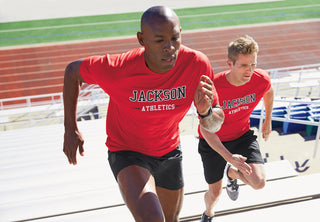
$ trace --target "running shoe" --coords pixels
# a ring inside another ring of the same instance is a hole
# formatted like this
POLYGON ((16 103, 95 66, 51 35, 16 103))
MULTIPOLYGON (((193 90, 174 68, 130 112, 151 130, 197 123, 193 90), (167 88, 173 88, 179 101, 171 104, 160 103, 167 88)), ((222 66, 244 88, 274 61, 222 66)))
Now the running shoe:
POLYGON ((238 199, 239 193, 239 185, 237 183, 237 179, 231 179, 228 175, 228 171, 231 165, 228 163, 226 167, 227 183, 227 185, 226 190, 228 195, 230 199, 234 201, 238 199))
POLYGON ((210 217, 208 216, 204 213, 203 212, 200 222, 213 222, 213 217, 215 216, 210 217))

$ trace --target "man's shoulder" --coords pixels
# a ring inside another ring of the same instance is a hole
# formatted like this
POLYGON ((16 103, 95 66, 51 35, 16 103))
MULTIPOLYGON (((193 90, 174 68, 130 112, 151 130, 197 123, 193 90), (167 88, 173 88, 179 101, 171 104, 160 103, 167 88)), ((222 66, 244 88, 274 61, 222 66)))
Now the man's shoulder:
POLYGON ((206 55, 204 53, 200 51, 189 47, 181 44, 180 49, 181 54, 187 56, 191 56, 202 59, 206 59, 206 60, 208 59, 206 55))
POLYGON ((263 79, 269 81, 270 81, 270 75, 267 71, 263 69, 258 68, 254 70, 254 76, 259 79, 263 79))
POLYGON ((144 54, 144 50, 145 51, 143 47, 139 47, 141 48, 134 48, 128 51, 121 54, 121 55, 131 59, 134 58, 138 57, 144 54))
POLYGON ((116 54, 106 54, 106 60, 108 63, 110 65, 114 67, 120 67, 126 64, 126 65, 131 64, 135 64, 137 61, 142 59, 144 55, 144 48, 134 48, 128 51, 116 54))
POLYGON ((214 78, 215 82, 216 80, 220 80, 225 79, 225 77, 227 73, 228 72, 231 70, 226 70, 221 72, 220 72, 216 74, 214 74, 214 78))
POLYGON ((260 68, 256 68, 254 71, 254 72, 256 75, 265 76, 269 76, 269 73, 265 70, 260 68))

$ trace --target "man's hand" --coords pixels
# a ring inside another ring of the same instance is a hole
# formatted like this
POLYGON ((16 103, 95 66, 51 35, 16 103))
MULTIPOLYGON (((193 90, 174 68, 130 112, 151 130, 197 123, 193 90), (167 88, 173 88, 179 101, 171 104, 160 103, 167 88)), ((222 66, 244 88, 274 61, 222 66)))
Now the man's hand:
POLYGON ((77 164, 77 160, 76 156, 78 147, 79 147, 79 152, 81 156, 84 156, 84 147, 83 149, 84 140, 81 133, 77 130, 72 131, 68 130, 66 130, 64 136, 63 152, 64 152, 68 159, 69 163, 75 165, 77 164))
POLYGON ((68 65, 65 70, 63 91, 64 111, 64 121, 65 131, 64 138, 63 151, 68 158, 69 163, 75 165, 77 164, 76 155, 79 146, 79 151, 81 156, 85 155, 84 154, 83 144, 84 142, 82 135, 79 131, 77 125, 76 113, 77 103, 79 92, 81 85, 84 81, 80 73, 81 60, 77 60, 69 64, 68 65))
POLYGON ((202 75, 195 93, 194 100, 194 104, 197 110, 198 114, 205 118, 200 118, 200 126, 206 130, 212 133, 216 132, 220 129, 222 124, 224 120, 224 114, 222 110, 219 106, 217 100, 214 107, 213 108, 211 115, 210 115, 209 111, 212 106, 214 102, 214 86, 212 80, 208 77, 204 75, 202 75))
POLYGON ((242 155, 237 154, 233 154, 231 157, 231 159, 227 161, 230 163, 241 172, 246 175, 250 175, 252 173, 252 169, 250 165, 245 162, 247 158, 242 156, 242 155))
POLYGON ((204 75, 203 74, 200 78, 200 80, 197 88, 195 93, 194 100, 194 104, 199 114, 205 116, 207 115, 209 110, 212 105, 213 101, 213 84, 212 80, 208 77, 204 75))
POLYGON ((265 141, 267 141, 271 132, 272 128, 272 126, 271 121, 265 121, 262 126, 262 136, 265 141))
POLYGON ((242 156, 243 155, 236 154, 232 154, 222 143, 219 138, 215 133, 211 133, 203 128, 200 128, 201 133, 211 148, 221 155, 225 160, 231 164, 236 168, 242 172, 244 174, 248 175, 252 173, 252 169, 250 165, 245 162, 247 158, 242 156))

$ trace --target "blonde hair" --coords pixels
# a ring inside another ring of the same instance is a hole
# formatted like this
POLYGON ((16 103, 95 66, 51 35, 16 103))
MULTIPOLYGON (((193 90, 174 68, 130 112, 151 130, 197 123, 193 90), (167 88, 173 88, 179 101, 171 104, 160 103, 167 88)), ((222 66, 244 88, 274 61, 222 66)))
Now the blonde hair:
POLYGON ((259 49, 259 47, 256 41, 251 37, 247 35, 243 37, 241 37, 231 42, 230 43, 228 49, 228 59, 230 60, 235 64, 239 54, 245 54, 243 55, 258 53, 259 49))

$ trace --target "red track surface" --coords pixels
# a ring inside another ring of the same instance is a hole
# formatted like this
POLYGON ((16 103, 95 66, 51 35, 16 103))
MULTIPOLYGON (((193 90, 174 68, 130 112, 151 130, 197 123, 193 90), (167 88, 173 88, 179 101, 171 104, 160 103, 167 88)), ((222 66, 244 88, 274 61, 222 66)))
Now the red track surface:
MULTIPOLYGON (((310 21, 297 23, 244 27, 225 29, 221 29, 199 32, 192 32, 184 33, 182 37, 183 44, 203 52, 208 56, 216 73, 226 69, 226 52, 228 43, 237 37, 247 34, 255 38, 259 44, 260 50, 258 60, 258 67, 266 69, 315 64, 320 62, 320 46, 319 42, 320 30, 320 21, 310 21)), ((91 55, 110 53, 118 53, 126 51, 134 47, 139 47, 135 37, 125 39, 92 41, 88 42, 29 47, 0 50, 0 99, 43 94, 53 93, 62 91, 64 68, 70 62, 77 59, 91 55)))

